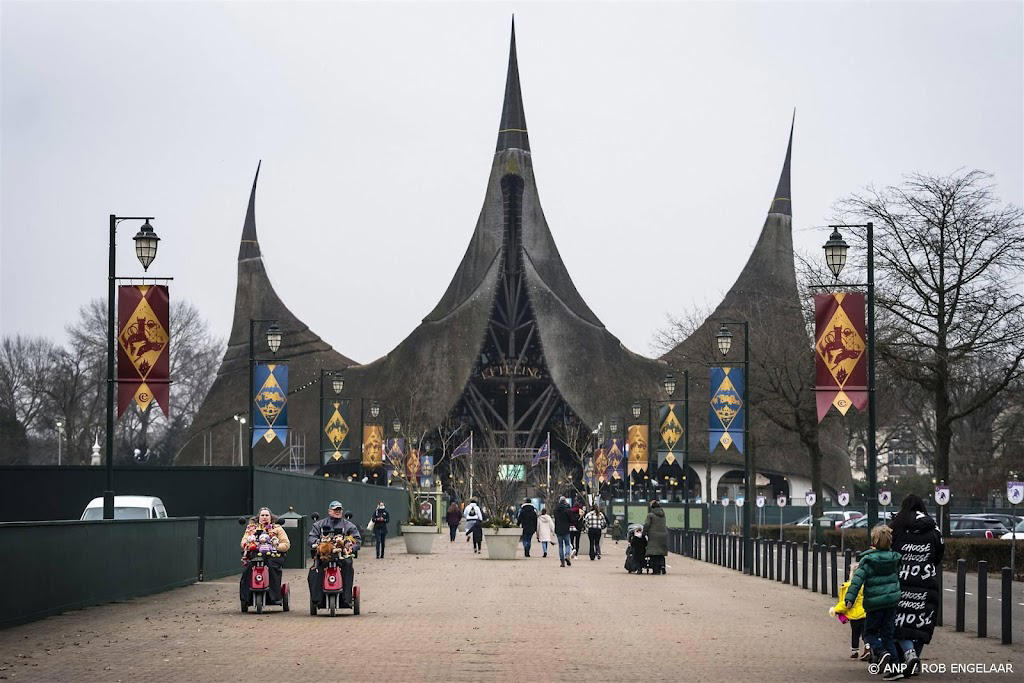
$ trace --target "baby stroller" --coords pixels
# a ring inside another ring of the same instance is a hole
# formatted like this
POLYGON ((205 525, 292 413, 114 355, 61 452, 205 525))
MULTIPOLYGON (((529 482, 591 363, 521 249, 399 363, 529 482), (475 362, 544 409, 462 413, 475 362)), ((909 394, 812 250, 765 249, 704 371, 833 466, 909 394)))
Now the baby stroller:
POLYGON ((643 527, 639 524, 633 524, 628 527, 627 533, 628 543, 626 551, 626 557, 624 568, 630 573, 642 574, 646 570, 649 574, 652 570, 649 558, 646 553, 647 544, 647 540, 643 533, 643 527))

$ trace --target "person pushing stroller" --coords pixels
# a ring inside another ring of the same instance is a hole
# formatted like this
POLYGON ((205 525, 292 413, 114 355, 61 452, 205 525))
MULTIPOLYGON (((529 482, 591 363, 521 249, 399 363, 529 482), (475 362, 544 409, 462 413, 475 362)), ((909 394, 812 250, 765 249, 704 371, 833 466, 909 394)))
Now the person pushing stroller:
POLYGON ((650 570, 650 564, 647 557, 647 539, 644 534, 642 525, 631 525, 627 531, 628 543, 626 551, 626 559, 624 567, 629 573, 634 573, 641 574, 645 569, 650 570))

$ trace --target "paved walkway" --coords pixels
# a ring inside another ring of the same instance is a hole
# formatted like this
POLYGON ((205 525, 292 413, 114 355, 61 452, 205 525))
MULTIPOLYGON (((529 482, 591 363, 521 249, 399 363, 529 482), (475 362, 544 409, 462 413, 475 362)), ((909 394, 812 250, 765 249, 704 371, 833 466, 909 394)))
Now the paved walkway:
MULTIPOLYGON (((446 536, 435 539, 435 556, 406 556, 401 539, 391 544, 395 552, 380 562, 365 554, 357 562, 357 577, 364 594, 361 616, 309 617, 303 570, 288 570, 285 577, 295 588, 292 613, 240 614, 237 604, 237 578, 213 581, 123 603, 91 608, 0 631, 0 679, 19 681, 303 681, 363 680, 386 681, 520 681, 532 680, 617 681, 872 681, 863 663, 847 660, 849 629, 827 615, 830 598, 703 563, 670 555, 668 576, 628 575, 622 568, 624 545, 606 541, 604 559, 592 562, 583 556, 569 568, 559 568, 557 554, 496 563, 473 554, 466 543, 449 544, 446 536)), ((992 674, 995 680, 1019 680, 1024 667, 1024 646, 1006 646, 942 628, 925 652, 927 665, 945 665, 947 674, 928 676, 932 680, 979 680, 978 673, 948 674, 952 664, 1012 664, 1015 674, 992 674)))

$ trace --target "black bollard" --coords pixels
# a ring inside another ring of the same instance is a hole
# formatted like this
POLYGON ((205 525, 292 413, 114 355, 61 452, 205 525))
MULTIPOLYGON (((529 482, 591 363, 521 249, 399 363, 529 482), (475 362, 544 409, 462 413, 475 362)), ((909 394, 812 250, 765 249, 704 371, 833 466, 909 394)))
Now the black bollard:
POLYGON ((818 544, 814 543, 812 549, 812 569, 811 573, 812 585, 811 591, 816 593, 818 590, 818 561, 819 559, 818 544))
POLYGON ((777 545, 778 542, 773 539, 769 544, 769 548, 768 563, 769 561, 768 576, 769 580, 774 580, 775 576, 775 570, 774 572, 775 563, 774 559, 777 545))
POLYGON ((938 608, 937 611, 936 626, 943 626, 943 611, 944 579, 944 575, 942 562, 939 562, 937 566, 937 577, 939 592, 938 608))
POLYGON ((1002 644, 1012 644, 1012 639, 1011 629, 1012 621, 1012 599, 1011 595, 1012 581, 1012 570, 1008 567, 1003 567, 1002 572, 1001 609, 1002 613, 1001 617, 1002 637, 1002 644))
POLYGON ((782 582, 783 578, 783 546, 785 545, 785 541, 780 542, 778 549, 778 555, 776 559, 776 581, 782 582))
POLYGON ((852 549, 847 548, 844 553, 844 582, 850 580, 850 576, 852 563, 852 549))
POLYGON ((828 548, 823 544, 820 545, 821 561, 821 594, 828 594, 828 583, 827 578, 828 566, 828 548))
POLYGON ((763 546, 762 577, 768 578, 770 564, 769 561, 769 551, 771 539, 764 539, 763 546))
POLYGON ((798 570, 798 555, 799 545, 795 542, 790 542, 790 546, 792 547, 792 570, 791 574, 792 580, 792 585, 799 587, 798 570))
POLYGON ((761 576, 760 569, 760 549, 761 539, 756 537, 753 542, 753 556, 754 572, 755 576, 761 576))
POLYGON ((978 562, 978 587, 977 591, 978 611, 978 637, 983 638, 987 637, 987 561, 982 560, 978 562))
POLYGON ((803 589, 808 589, 808 552, 809 548, 808 544, 805 540, 802 544, 802 557, 803 561, 802 572, 802 585, 803 589))
POLYGON ((831 585, 831 598, 838 598, 838 572, 837 549, 833 544, 830 548, 831 585))
POLYGON ((965 593, 966 571, 966 560, 960 558, 957 562, 956 587, 955 585, 956 605, 955 628, 956 632, 965 632, 965 593))

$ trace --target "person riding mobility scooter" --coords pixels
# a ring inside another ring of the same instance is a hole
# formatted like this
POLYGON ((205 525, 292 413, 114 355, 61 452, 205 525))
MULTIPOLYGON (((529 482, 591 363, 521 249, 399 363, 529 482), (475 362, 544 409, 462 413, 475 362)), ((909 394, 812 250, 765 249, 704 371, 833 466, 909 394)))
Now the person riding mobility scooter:
POLYGON ((307 541, 313 561, 307 577, 310 595, 310 614, 315 617, 320 609, 327 609, 333 617, 338 608, 350 608, 357 616, 360 612, 360 601, 359 588, 354 582, 353 556, 361 545, 361 536, 357 526, 343 518, 342 504, 336 500, 329 504, 328 516, 321 518, 314 512, 314 522, 307 537, 307 541))
POLYGON ((239 588, 240 605, 243 614, 253 607, 261 614, 265 605, 280 605, 285 612, 289 611, 289 586, 282 582, 282 569, 286 552, 291 546, 285 530, 274 522, 274 518, 269 508, 261 508, 257 519, 240 518, 238 522, 246 527, 240 543, 243 567, 239 588))

